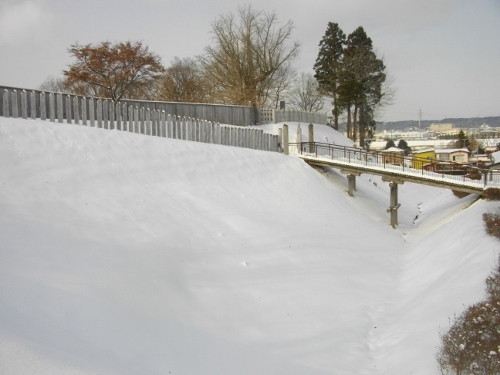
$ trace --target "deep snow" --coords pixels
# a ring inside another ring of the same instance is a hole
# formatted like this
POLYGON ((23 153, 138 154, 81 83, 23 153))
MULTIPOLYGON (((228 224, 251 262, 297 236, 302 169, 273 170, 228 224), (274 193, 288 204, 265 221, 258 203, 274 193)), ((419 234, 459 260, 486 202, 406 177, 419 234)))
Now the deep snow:
MULTIPOLYGON (((364 174, 358 179, 355 199, 346 195, 346 178, 333 169, 321 174, 299 159, 282 154, 175 140, 72 125, 0 117, 0 373, 5 374, 430 374, 439 374, 434 357, 439 330, 447 327, 449 317, 484 297, 484 280, 495 265, 500 242, 484 233, 482 213, 499 211, 499 204, 470 197, 458 199, 448 190, 411 184, 400 185, 400 226, 394 231, 388 224, 389 188, 380 178, 364 174)), ((327 126, 315 126, 315 141, 353 144, 327 126)), ((279 125, 265 125, 265 131, 277 132, 279 125)), ((297 124, 290 124, 293 139, 297 124)), ((307 139, 307 128, 303 125, 303 139, 307 139)))

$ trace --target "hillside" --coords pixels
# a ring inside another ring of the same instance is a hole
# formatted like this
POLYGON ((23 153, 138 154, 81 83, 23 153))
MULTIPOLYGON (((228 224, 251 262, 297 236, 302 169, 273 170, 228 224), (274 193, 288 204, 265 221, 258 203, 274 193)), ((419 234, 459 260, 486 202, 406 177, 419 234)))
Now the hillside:
MULTIPOLYGON (((483 297, 484 281, 497 260, 499 242, 485 234, 481 215, 486 212, 498 212, 498 203, 454 196, 450 191, 411 184, 400 185, 400 226, 394 231, 388 224, 389 188, 379 179, 365 174, 358 179, 356 198, 346 195, 346 178, 332 169, 320 174, 296 157, 268 152, 160 138, 79 126, 0 117, 0 374, 361 374, 439 374, 434 358, 440 328, 448 326, 448 318, 483 297)), ((316 126, 316 141, 350 142, 327 126, 316 126)), ((277 126, 267 125, 267 131, 277 131, 277 126)))

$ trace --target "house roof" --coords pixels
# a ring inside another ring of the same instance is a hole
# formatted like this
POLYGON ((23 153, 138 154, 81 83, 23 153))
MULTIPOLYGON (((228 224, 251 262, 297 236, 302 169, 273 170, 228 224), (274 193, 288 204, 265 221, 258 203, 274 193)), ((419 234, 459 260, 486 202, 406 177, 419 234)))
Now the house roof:
POLYGON ((450 154, 460 152, 465 152, 469 154, 470 154, 470 151, 468 149, 464 148, 460 149, 436 149, 436 154, 450 154))
POLYGON ((389 149, 383 150, 380 152, 387 153, 404 153, 404 150, 396 147, 390 147, 389 149))
POLYGON ((435 154, 435 149, 431 148, 426 148, 428 149, 416 150, 411 153, 416 154, 425 153, 434 152, 435 154))
POLYGON ((500 151, 496 151, 498 152, 494 152, 489 155, 491 160, 492 160, 492 164, 500 163, 500 151))

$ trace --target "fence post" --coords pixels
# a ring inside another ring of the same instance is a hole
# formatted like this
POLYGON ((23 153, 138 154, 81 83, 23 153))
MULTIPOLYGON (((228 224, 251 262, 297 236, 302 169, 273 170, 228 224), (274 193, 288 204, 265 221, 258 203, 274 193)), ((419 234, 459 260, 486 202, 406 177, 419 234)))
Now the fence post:
POLYGON ((134 107, 131 105, 129 105, 128 108, 128 130, 129 132, 133 132, 135 131, 134 126, 134 107))
POLYGON ((139 111, 139 107, 137 106, 135 106, 133 110, 134 124, 134 132, 136 133, 140 133, 141 131, 140 126, 139 111))
MULTIPOLYGON (((64 104, 65 106, 66 116, 66 123, 70 124, 72 123, 71 110, 71 103, 72 105, 71 97, 70 95, 66 95, 66 99, 64 104)), ((63 99, 64 101, 64 96, 63 99)))
POLYGON ((212 127, 211 122, 207 120, 205 120, 205 127, 204 125, 205 131, 204 130, 205 136, 205 142, 207 143, 211 143, 212 133, 211 135, 212 127))
POLYGON ((16 118, 18 118, 18 97, 17 92, 16 90, 12 90, 11 97, 12 98, 11 103, 12 110, 11 113, 11 117, 16 118))
POLYGON ((166 117, 166 137, 168 138, 172 138, 172 116, 169 114, 167 114, 166 117))
POLYGON ((89 98, 89 124, 91 127, 95 127, 96 125, 96 118, 95 107, 95 103, 93 98, 89 98))
POLYGON ((145 108, 141 108, 143 111, 142 110, 143 116, 145 111, 145 125, 143 130, 144 130, 143 134, 148 135, 152 135, 151 129, 152 131, 151 120, 151 112, 149 108, 143 109, 145 108))
POLYGON ((181 128, 182 126, 182 135, 181 139, 184 140, 188 139, 187 138, 186 134, 187 128, 187 119, 188 118, 184 117, 182 123, 181 128))
POLYGON ((151 136, 157 136, 157 132, 156 117, 157 116, 156 109, 152 109, 150 113, 151 129, 151 136))
POLYGON ((64 103, 64 97, 62 93, 58 93, 56 94, 57 104, 57 112, 58 122, 61 123, 63 122, 64 114, 64 106, 63 101, 64 103))
POLYGON ((128 111, 127 104, 125 103, 124 102, 121 106, 122 117, 121 126, 122 126, 121 130, 124 131, 128 131, 128 119, 127 115, 128 111))
POLYGON ((159 122, 160 120, 159 127, 159 136, 162 137, 166 137, 166 112, 163 110, 159 110, 159 117, 160 115, 159 122))
POLYGON ((103 104, 101 99, 98 99, 97 102, 96 110, 97 112, 97 126, 98 128, 102 128, 103 126, 102 120, 103 114, 103 104))
POLYGON ((46 109, 46 96, 45 92, 41 92, 40 95, 40 118, 45 121, 47 118, 46 109))
POLYGON ((237 129, 233 127, 231 127, 231 146, 237 146, 237 129))
POLYGON ((152 136, 156 136, 156 111, 155 109, 151 109, 150 112, 150 135, 152 136))
POLYGON ((109 118, 108 116, 109 122, 109 128, 110 130, 115 129, 116 125, 115 124, 115 114, 116 104, 112 99, 109 103, 109 118))
POLYGON ((182 139, 182 128, 183 120, 181 116, 179 115, 177 119, 176 125, 177 127, 176 131, 176 135, 177 139, 182 139))
POLYGON ((221 126, 221 144, 223 145, 227 145, 227 128, 225 126, 221 126))
POLYGON ((195 125, 194 141, 201 142, 201 130, 203 126, 203 120, 197 119, 195 125))
POLYGON ((85 96, 81 98, 81 113, 82 125, 87 126, 87 122, 88 118, 87 113, 87 96, 86 98, 85 96))
POLYGON ((162 110, 158 109, 155 111, 156 115, 156 136, 161 137, 162 137, 162 129, 161 122, 162 114, 162 110))
POLYGON ((172 126, 172 130, 171 134, 173 139, 177 139, 177 117, 176 115, 172 115, 172 123, 171 121, 172 126))
POLYGON ((214 143, 216 144, 220 144, 221 142, 221 127, 219 123, 215 123, 215 138, 214 143))
POLYGON ((145 109, 144 107, 140 107, 139 110, 139 133, 142 134, 146 134, 145 129, 145 109))
POLYGON ((55 94, 51 92, 49 94, 49 118, 50 122, 55 122, 56 111, 55 106, 55 94))
POLYGON ((288 125, 284 124, 282 128, 283 146, 283 152, 285 155, 289 155, 289 135, 288 130, 289 132, 288 125))
POLYGON ((9 89, 4 89, 3 102, 3 116, 6 117, 10 117, 10 110, 9 105, 10 99, 9 101, 10 94, 8 90, 9 89))
POLYGON ((76 95, 74 98, 73 96, 73 106, 74 110, 73 111, 74 119, 74 123, 78 125, 79 125, 80 121, 79 108, 79 99, 76 95))
POLYGON ((214 144, 216 144, 216 124, 213 122, 209 122, 210 130, 210 138, 209 143, 214 144))
POLYGON ((36 101, 36 95, 35 91, 31 91, 30 94, 30 117, 31 119, 35 119, 37 118, 36 101))
POLYGON ((21 115, 23 119, 27 119, 27 104, 28 106, 27 99, 27 95, 26 90, 22 90, 20 95, 21 97, 21 115))
POLYGON ((309 138, 309 142, 314 142, 314 125, 311 123, 310 123, 308 128, 309 138))

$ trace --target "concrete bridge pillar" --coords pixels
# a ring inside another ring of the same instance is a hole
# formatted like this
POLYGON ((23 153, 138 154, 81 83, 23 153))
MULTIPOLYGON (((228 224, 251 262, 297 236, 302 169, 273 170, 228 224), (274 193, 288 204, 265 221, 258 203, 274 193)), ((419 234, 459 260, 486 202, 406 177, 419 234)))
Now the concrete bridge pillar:
POLYGON ((347 175, 348 187, 348 193, 352 198, 354 195, 354 191, 356 191, 356 175, 350 174, 347 175))
POLYGON ((383 181, 389 182, 390 192, 390 205, 387 211, 390 215, 390 222, 391 226, 395 229, 398 224, 398 210, 401 205, 398 201, 398 185, 404 183, 404 181, 399 179, 395 180, 396 179, 390 179, 383 177, 383 181))
POLYGON ((353 170, 345 169, 341 169, 340 172, 347 175, 348 187, 348 194, 352 197, 354 197, 354 191, 356 191, 356 176, 360 176, 361 172, 353 170))

